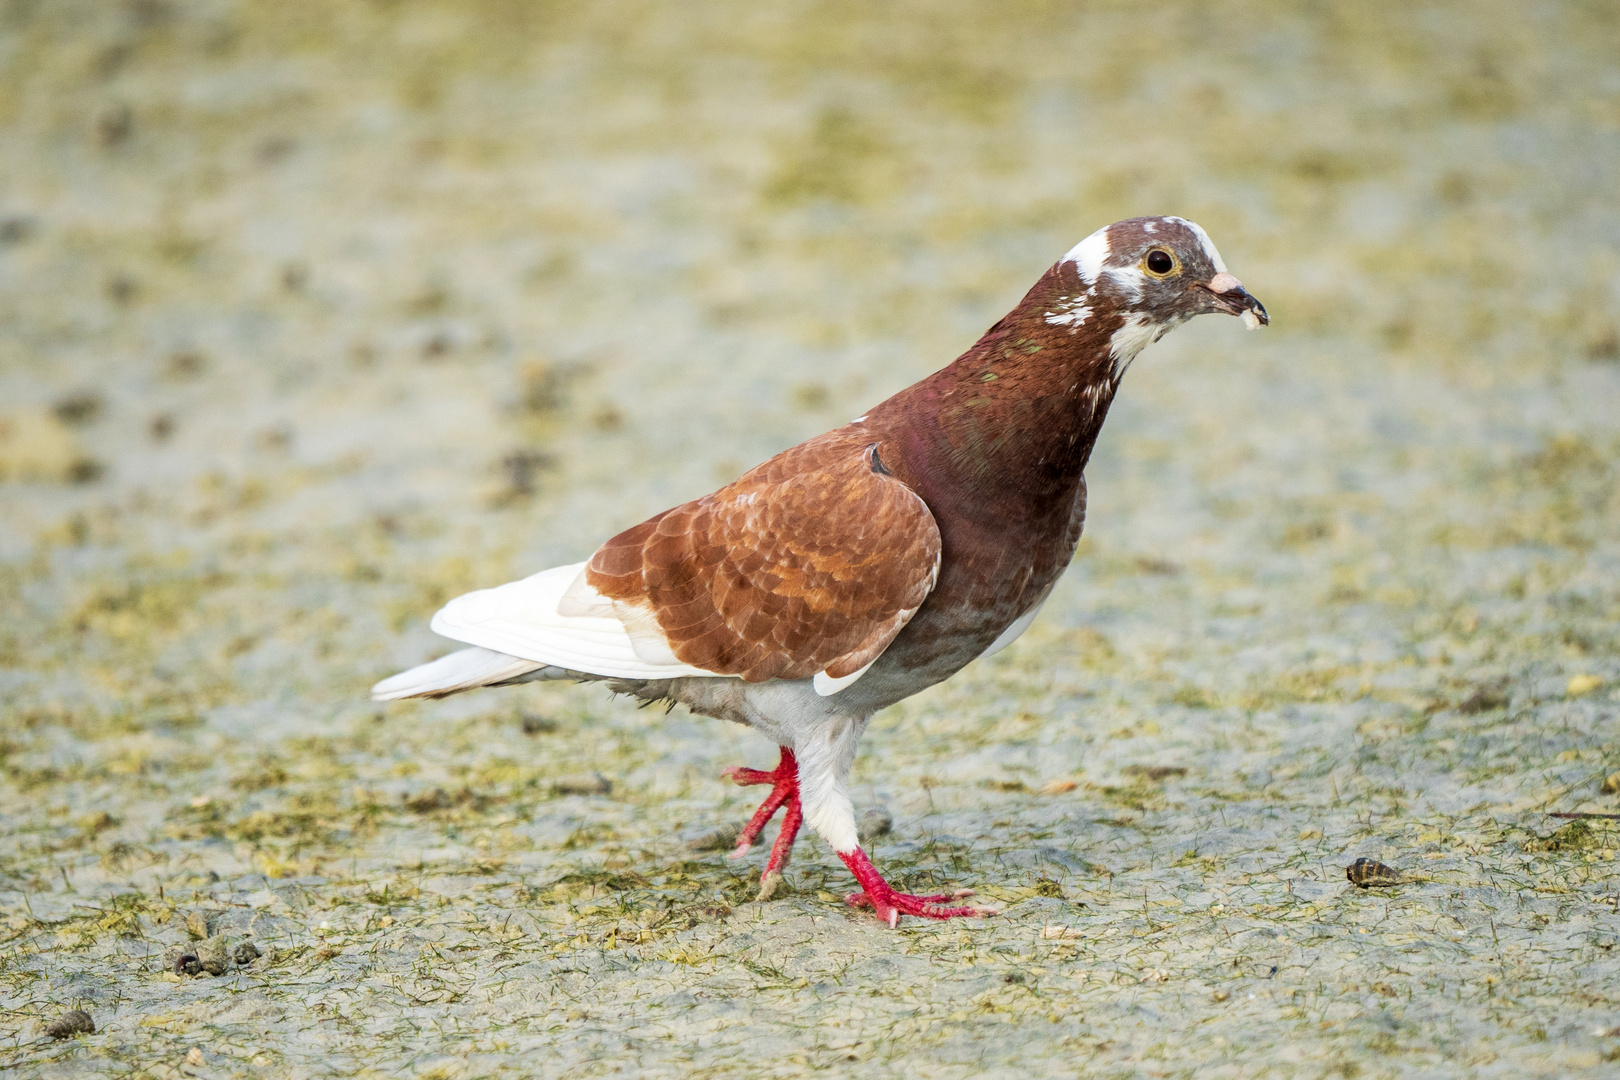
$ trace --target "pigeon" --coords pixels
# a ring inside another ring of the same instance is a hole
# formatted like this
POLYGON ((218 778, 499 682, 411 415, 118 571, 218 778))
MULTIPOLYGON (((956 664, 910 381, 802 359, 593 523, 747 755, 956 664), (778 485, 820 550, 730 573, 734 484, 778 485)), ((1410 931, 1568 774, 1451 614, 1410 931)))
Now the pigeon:
POLYGON ((1076 550, 1086 514, 1085 467, 1123 374, 1141 350, 1196 314, 1226 313, 1254 328, 1270 323, 1265 309, 1228 270, 1206 231, 1187 219, 1165 216, 1123 220, 1090 234, 1043 274, 1022 300, 957 360, 840 427, 778 454, 711 494, 669 509, 608 539, 588 560, 454 598, 431 619, 432 630, 468 647, 376 683, 372 699, 436 698, 476 688, 550 680, 601 681, 612 691, 751 726, 781 747, 772 771, 735 767, 723 774, 739 785, 768 785, 770 792, 738 836, 732 858, 744 857, 779 809, 784 818, 761 875, 762 899, 778 887, 801 825, 807 824, 831 846, 860 886, 847 900, 896 927, 901 916, 943 919, 996 914, 962 902, 971 889, 936 896, 903 894, 884 879, 861 846, 848 785, 858 741, 873 714, 1007 647, 1031 625, 1076 550))

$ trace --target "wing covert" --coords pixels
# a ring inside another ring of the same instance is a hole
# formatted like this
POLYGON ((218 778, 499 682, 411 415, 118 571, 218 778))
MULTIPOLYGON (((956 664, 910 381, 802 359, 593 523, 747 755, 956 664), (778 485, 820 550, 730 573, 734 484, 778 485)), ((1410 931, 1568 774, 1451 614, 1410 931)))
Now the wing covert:
POLYGON ((818 690, 830 694, 847 685, 878 657, 920 607, 937 580, 941 549, 940 533, 931 513, 917 493, 885 470, 875 444, 843 433, 814 440, 767 462, 711 495, 672 509, 607 541, 586 564, 586 584, 611 602, 625 622, 653 620, 680 662, 751 682, 818 676, 818 690))

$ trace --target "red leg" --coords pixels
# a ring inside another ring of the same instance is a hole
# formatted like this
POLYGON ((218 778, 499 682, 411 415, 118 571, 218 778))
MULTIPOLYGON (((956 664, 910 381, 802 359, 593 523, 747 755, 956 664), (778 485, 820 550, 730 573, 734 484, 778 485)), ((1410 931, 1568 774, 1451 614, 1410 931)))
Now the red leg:
POLYGON ((789 863, 792 848, 803 819, 799 798, 797 764, 793 752, 783 747, 778 768, 768 772, 740 767, 730 767, 722 773, 741 786, 768 784, 773 787, 755 813, 739 833, 737 845, 727 858, 736 859, 743 857, 757 840, 760 833, 779 809, 786 807, 782 825, 762 875, 760 900, 769 899, 782 877, 781 871, 789 863))
POLYGON ((948 902, 972 895, 972 890, 967 889, 948 894, 917 896, 897 892, 883 879, 862 849, 857 846, 851 853, 838 853, 862 887, 862 891, 849 896, 847 901, 850 906, 869 906, 892 927, 897 926, 900 914, 937 919, 960 917, 981 917, 999 914, 997 910, 967 906, 945 906, 948 902))
POLYGON ((759 900, 768 900, 782 879, 782 871, 790 861, 792 849, 803 820, 802 808, 796 791, 787 803, 781 827, 762 875, 759 900))

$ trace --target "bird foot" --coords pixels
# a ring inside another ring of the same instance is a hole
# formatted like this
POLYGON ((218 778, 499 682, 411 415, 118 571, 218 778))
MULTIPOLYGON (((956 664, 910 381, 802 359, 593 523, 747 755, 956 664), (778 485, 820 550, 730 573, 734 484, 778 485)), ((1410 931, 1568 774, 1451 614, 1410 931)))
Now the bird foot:
POLYGON ((846 902, 853 907, 869 907, 892 928, 897 926, 901 914, 922 918, 945 919, 960 917, 989 917, 1000 913, 998 909, 949 904, 973 894, 971 889, 958 890, 952 893, 923 896, 899 893, 882 878, 861 848, 857 847, 850 854, 838 853, 862 886, 861 891, 849 895, 846 902))
POLYGON ((735 848, 726 857, 733 860, 743 858, 756 842, 760 833, 779 809, 785 809, 782 825, 761 876, 760 901, 768 900, 782 882, 782 871, 790 862, 792 849, 803 820, 799 794, 797 766, 793 751, 783 747, 778 767, 768 772, 736 766, 727 768, 722 774, 741 786, 768 784, 773 788, 753 816, 739 833, 735 848))

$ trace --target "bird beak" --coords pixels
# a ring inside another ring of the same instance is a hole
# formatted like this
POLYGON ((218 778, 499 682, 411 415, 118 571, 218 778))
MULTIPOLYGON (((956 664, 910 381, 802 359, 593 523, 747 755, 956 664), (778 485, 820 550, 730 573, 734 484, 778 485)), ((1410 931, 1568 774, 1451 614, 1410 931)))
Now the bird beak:
POLYGON ((1269 324, 1269 317, 1263 305, 1245 290, 1240 280, 1233 275, 1224 271, 1216 274, 1208 283, 1196 283, 1196 287, 1204 289, 1212 295, 1219 310, 1235 316, 1240 316, 1251 330, 1269 324))

